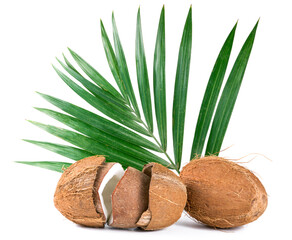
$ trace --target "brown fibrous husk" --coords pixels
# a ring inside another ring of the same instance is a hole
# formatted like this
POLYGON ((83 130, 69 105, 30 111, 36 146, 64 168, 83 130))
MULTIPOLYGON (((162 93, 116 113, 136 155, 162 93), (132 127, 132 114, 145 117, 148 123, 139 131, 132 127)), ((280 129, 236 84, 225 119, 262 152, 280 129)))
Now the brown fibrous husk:
POLYGON ((164 228, 169 226, 176 222, 180 218, 185 206, 187 197, 186 188, 180 178, 174 173, 167 168, 157 163, 151 163, 144 166, 143 172, 151 178, 150 182, 149 191, 149 202, 148 209, 144 212, 139 220, 136 225, 141 228, 145 230, 156 230, 164 228))
POLYGON ((104 227, 106 220, 101 205, 99 196, 97 191, 104 177, 114 163, 105 163, 105 158, 102 156, 92 156, 78 161, 65 170, 60 179, 57 185, 54 197, 54 203, 56 208, 68 219, 78 224, 91 227, 104 227))
POLYGON ((149 191, 150 177, 138 170, 129 166, 120 180, 112 194, 112 223, 109 224, 110 226, 120 228, 135 228, 137 222, 141 216, 143 212, 147 210, 148 206, 148 199, 149 191))
POLYGON ((262 215, 267 206, 267 194, 264 187, 258 178, 250 171, 242 166, 228 160, 215 156, 211 156, 192 160, 182 170, 180 176, 187 188, 187 192, 188 196, 185 210, 187 211, 190 216, 201 222, 213 227, 220 228, 228 228, 240 226, 252 222, 262 215))

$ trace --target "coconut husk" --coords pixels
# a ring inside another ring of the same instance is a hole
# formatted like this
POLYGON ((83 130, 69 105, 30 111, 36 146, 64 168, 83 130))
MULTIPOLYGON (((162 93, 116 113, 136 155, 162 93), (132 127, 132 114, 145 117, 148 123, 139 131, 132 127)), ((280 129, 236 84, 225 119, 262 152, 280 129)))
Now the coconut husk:
POLYGON ((144 166, 143 172, 151 178, 150 182, 149 193, 149 203, 147 211, 144 212, 141 217, 137 223, 137 227, 138 226, 145 230, 155 230, 164 228, 169 226, 176 222, 180 217, 184 209, 186 202, 187 196, 186 192, 186 188, 179 177, 174 173, 165 167, 157 163, 151 163, 144 166))
POLYGON ((180 176, 187 188, 188 197, 187 201, 186 210, 190 216, 201 222, 213 227, 222 228, 228 228, 240 226, 256 220, 265 210, 267 206, 267 194, 264 187, 256 176, 249 170, 231 161, 215 156, 211 156, 193 160, 182 169, 180 176))
POLYGON ((68 219, 78 224, 91 227, 104 227, 105 222, 106 220, 102 210, 99 197, 97 191, 103 178, 111 167, 113 163, 105 163, 105 158, 102 156, 92 156, 78 161, 65 170, 60 179, 57 186, 54 197, 54 203, 56 208, 68 219))
POLYGON ((143 212, 147 210, 148 206, 148 196, 150 180, 150 177, 136 169, 131 167, 128 167, 112 194, 112 221, 109 225, 113 227, 120 228, 135 228, 137 222, 141 216, 143 212))

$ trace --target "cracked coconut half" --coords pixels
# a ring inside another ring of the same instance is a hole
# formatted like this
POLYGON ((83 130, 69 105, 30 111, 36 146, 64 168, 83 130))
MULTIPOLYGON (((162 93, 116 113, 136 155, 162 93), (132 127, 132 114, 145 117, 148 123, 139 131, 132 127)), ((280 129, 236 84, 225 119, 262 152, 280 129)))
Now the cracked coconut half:
POLYGON ((146 164, 141 172, 129 166, 125 172, 120 164, 116 163, 106 163, 104 157, 100 156, 93 156, 78 161, 70 166, 62 175, 57 186, 54 200, 56 208, 68 219, 78 224, 91 227, 103 227, 107 222, 109 226, 117 228, 134 228, 139 227, 145 230, 155 230, 164 228, 169 226, 176 222, 180 217, 185 206, 187 197, 186 187, 178 176, 164 166, 156 163, 146 164))

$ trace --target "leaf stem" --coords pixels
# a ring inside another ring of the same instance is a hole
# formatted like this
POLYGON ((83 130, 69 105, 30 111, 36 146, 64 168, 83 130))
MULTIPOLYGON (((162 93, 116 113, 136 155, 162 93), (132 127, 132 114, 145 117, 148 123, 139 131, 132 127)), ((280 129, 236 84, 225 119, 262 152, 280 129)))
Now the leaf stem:
POLYGON ((154 139, 160 149, 167 158, 169 161, 171 165, 176 171, 179 175, 180 173, 180 172, 177 166, 170 157, 166 151, 166 149, 165 151, 162 147, 162 145, 154 135, 149 129, 145 123, 141 120, 141 117, 140 119, 143 125, 148 132, 150 136, 154 139))
POLYGON ((161 144, 153 134, 149 132, 149 133, 151 136, 155 141, 158 145, 161 150, 162 150, 164 154, 170 162, 171 164, 174 168, 179 175, 180 173, 180 172, 178 168, 177 167, 177 166, 172 160, 166 151, 166 150, 163 149, 161 144))
POLYGON ((134 113, 137 120, 137 121, 143 125, 145 129, 148 133, 155 141, 157 145, 169 161, 171 166, 173 167, 178 174, 180 174, 178 167, 170 157, 167 152, 167 151, 163 149, 162 145, 150 130, 149 128, 137 113, 134 108, 130 105, 127 105, 131 108, 132 112, 133 113, 134 113))

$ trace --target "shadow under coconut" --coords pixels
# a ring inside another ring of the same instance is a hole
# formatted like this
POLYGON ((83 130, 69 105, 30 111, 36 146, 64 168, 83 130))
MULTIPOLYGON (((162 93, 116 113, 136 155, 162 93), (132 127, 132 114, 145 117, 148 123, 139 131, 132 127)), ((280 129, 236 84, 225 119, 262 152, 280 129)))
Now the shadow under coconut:
POLYGON ((240 226, 232 228, 229 228, 225 229, 212 227, 204 224, 190 217, 186 214, 179 220, 179 221, 174 224, 178 226, 186 227, 194 229, 207 230, 207 231, 214 230, 229 233, 242 230, 244 227, 245 226, 240 226))
POLYGON ((125 229, 120 228, 116 228, 108 226, 104 227, 106 228, 112 231, 112 230, 115 231, 120 231, 135 232, 140 232, 147 233, 157 231, 161 231, 165 228, 162 229, 152 230, 144 230, 140 228, 123 228, 125 229))
MULTIPOLYGON (((182 219, 173 224, 180 227, 186 227, 194 229, 205 230, 207 231, 214 230, 227 233, 231 233, 235 232, 244 228, 244 226, 234 227, 236 228, 223 229, 211 227, 203 224, 195 220, 191 219, 186 219, 182 220, 182 219)), ((133 233, 139 232, 148 233, 155 231, 161 231, 165 229, 154 230, 152 231, 151 230, 147 231, 144 230, 139 228, 128 228, 126 229, 110 227, 111 226, 106 226, 103 228, 101 228, 89 227, 77 224, 77 227, 89 229, 87 230, 92 231, 96 231, 100 230, 104 231, 106 230, 122 232, 135 232, 133 233)), ((169 226, 172 227, 174 226, 169 226)))
MULTIPOLYGON (((146 231, 142 229, 138 228, 116 228, 108 226, 107 225, 103 228, 98 228, 85 226, 77 224, 77 227, 88 229, 94 231, 102 230, 103 231, 108 230, 113 231, 134 232, 145 232, 143 233, 150 232, 154 232, 150 230, 151 231, 146 231)), ((159 231, 164 229, 159 229, 161 230, 156 230, 154 231, 159 231)))

